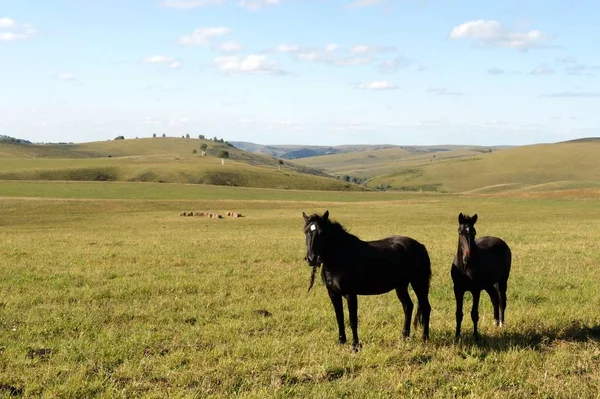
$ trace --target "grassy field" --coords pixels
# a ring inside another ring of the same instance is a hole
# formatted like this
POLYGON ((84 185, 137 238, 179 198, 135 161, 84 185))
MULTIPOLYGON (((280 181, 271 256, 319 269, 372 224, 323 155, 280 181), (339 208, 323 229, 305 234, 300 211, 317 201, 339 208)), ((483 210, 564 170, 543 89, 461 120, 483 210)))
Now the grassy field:
POLYGON ((365 190, 359 186, 339 180, 309 167, 294 164, 286 161, 281 167, 275 158, 245 152, 214 141, 194 139, 163 138, 118 140, 68 145, 23 145, 0 143, 0 180, 88 181, 112 181, 157 182, 290 189, 339 190, 365 190), (230 157, 223 166, 218 156, 219 150, 228 150, 230 157), (199 156, 201 143, 208 144, 207 156, 199 156))
POLYGON ((523 197, 402 193, 309 192, 192 185, 105 182, 85 183, 17 182, 0 182, 0 398, 14 394, 29 397, 153 397, 158 398, 255 397, 568 398, 598 398, 600 390, 600 301, 598 229, 600 218, 598 196, 581 195, 572 187, 569 195, 545 198, 538 191, 523 197), (351 353, 350 345, 338 346, 334 313, 321 281, 307 294, 309 269, 304 263, 303 214, 327 210, 361 239, 372 239, 391 234, 405 234, 422 241, 429 250, 433 265, 431 341, 421 344, 419 329, 407 341, 401 340, 402 309, 394 293, 359 299, 359 333, 363 346, 358 354, 351 353), (480 344, 471 340, 470 295, 466 297, 462 341, 454 344, 454 303, 449 268, 456 249, 457 213, 479 213, 478 235, 501 235, 513 249, 514 261, 508 291, 506 327, 494 329, 490 300, 483 295, 480 307, 480 344), (178 216, 184 210, 243 213, 246 217, 218 219, 178 216))

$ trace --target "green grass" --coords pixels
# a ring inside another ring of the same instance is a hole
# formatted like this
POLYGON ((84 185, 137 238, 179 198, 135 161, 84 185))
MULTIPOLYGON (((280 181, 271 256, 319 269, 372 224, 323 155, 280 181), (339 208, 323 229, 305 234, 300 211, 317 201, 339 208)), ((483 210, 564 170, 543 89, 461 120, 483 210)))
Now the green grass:
POLYGON ((0 396, 8 396, 11 387, 26 397, 256 397, 567 398, 597 398, 600 387, 600 287, 598 283, 600 204, 596 198, 550 199, 403 193, 333 193, 167 184, 100 182, 95 183, 1 182, 0 187, 0 353, 0 396), (427 245, 433 265, 431 341, 421 344, 418 329, 408 341, 400 340, 402 311, 395 294, 359 298, 359 333, 364 348, 354 355, 348 345, 338 346, 333 310, 321 281, 307 294, 309 268, 303 263, 304 245, 301 214, 327 210, 361 239, 373 239, 392 234, 410 235, 427 245), (502 329, 494 328, 490 300, 482 294, 480 330, 484 338, 479 345, 471 340, 470 296, 466 295, 462 342, 453 344, 454 304, 449 268, 456 249, 456 215, 460 212, 479 213, 478 235, 501 235, 513 249, 514 261, 508 290, 507 325, 502 329), (239 211, 246 217, 216 220, 178 216, 181 210, 239 211))

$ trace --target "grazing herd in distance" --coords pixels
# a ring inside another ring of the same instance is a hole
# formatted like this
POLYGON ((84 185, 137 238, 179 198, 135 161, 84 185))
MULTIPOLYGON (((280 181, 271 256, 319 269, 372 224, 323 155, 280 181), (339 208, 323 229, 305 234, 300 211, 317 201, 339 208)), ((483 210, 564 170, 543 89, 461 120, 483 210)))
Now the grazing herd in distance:
MULTIPOLYGON (((428 298, 431 278, 431 262, 425 246, 413 238, 396 235, 372 241, 364 241, 349 232, 340 223, 329 219, 329 210, 322 215, 314 214, 309 216, 303 212, 306 243, 306 255, 304 259, 312 269, 308 291, 313 286, 317 268, 322 266, 321 276, 333 306, 338 328, 338 343, 346 343, 342 297, 346 299, 352 336, 352 350, 357 351, 360 346, 357 328, 358 324, 358 295, 379 295, 395 290, 404 312, 402 335, 406 338, 410 336, 411 320, 414 305, 408 293, 408 285, 412 287, 418 302, 417 312, 414 318, 414 326, 423 325, 422 339, 426 341, 429 337, 429 324, 431 308, 428 298)), ((479 340, 478 324, 480 291, 484 290, 489 294, 494 310, 494 320, 497 327, 503 327, 506 304, 507 283, 511 269, 512 253, 507 243, 498 237, 486 236, 475 239, 476 231, 474 226, 478 218, 476 213, 471 217, 459 213, 458 218, 458 248, 450 270, 453 281, 456 304, 456 321, 455 340, 460 339, 464 292, 472 292, 473 304, 471 312, 474 339, 479 340)))
MULTIPOLYGON (((192 216, 213 218, 218 219, 222 219, 223 215, 215 213, 205 212, 192 211, 188 212, 184 211, 180 213, 180 216, 192 216)), ((229 211, 226 215, 230 217, 236 218, 240 218, 244 216, 241 213, 229 211)))

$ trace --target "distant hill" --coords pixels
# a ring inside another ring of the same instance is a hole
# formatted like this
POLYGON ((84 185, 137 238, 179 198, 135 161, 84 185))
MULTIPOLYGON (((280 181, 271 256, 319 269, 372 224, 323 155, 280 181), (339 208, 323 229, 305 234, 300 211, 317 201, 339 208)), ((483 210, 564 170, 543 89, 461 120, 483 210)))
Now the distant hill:
POLYGON ((562 143, 577 143, 600 142, 600 137, 588 137, 586 138, 582 138, 565 141, 557 143, 557 144, 562 143))
POLYGON ((279 160, 270 156, 249 153, 223 143, 210 140, 175 138, 144 138, 93 142, 77 144, 22 144, 11 142, 0 142, 0 179, 21 180, 83 180, 136 181, 227 185, 253 187, 328 190, 364 190, 364 188, 332 177, 326 173, 310 167, 285 161, 280 165, 279 160), (218 155, 220 151, 227 151, 230 155, 223 166, 218 155), (206 156, 201 156, 201 144, 207 144, 206 156))
POLYGON ((588 187, 596 187, 600 179, 600 140, 583 140, 571 142, 522 146, 489 153, 467 154, 461 157, 431 160, 423 163, 411 162, 409 157, 403 165, 369 179, 367 183, 368 187, 385 187, 389 189, 417 191, 471 192, 488 193, 521 190, 531 190, 535 187, 558 190, 566 187, 582 189, 588 187))
POLYGON ((235 141, 230 143, 235 147, 245 151, 258 154, 264 154, 283 159, 292 159, 331 154, 340 152, 342 151, 331 147, 309 146, 294 146, 272 145, 263 145, 247 142, 235 141))
MULTIPOLYGON (((384 145, 350 145, 328 146, 288 145, 263 145, 254 143, 238 141, 234 141, 230 143, 238 148, 248 152, 259 154, 265 154, 284 159, 300 159, 321 156, 350 153, 391 149, 396 149, 405 150, 417 153, 451 151, 456 149, 471 148, 474 146, 451 145, 429 146, 403 146, 383 144, 384 145)), ((495 146, 493 147, 480 147, 494 149, 509 148, 509 146, 495 146)))

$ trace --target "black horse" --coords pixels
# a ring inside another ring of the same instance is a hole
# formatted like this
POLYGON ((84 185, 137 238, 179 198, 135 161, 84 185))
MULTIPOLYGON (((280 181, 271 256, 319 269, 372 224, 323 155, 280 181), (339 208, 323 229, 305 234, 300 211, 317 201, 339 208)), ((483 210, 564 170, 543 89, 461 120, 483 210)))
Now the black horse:
POLYGON ((471 217, 460 213, 458 217, 459 229, 458 249, 451 268, 451 274, 454 285, 454 290, 456 302, 456 329, 455 336, 457 340, 460 336, 463 314, 463 305, 464 293, 469 290, 472 294, 473 302, 471 313, 474 331, 474 339, 479 339, 477 325, 479 317, 478 309, 481 290, 485 290, 489 295, 494 309, 495 326, 503 326, 506 301, 507 282, 509 277, 512 255, 509 246, 500 238, 489 236, 485 236, 475 240, 476 231, 474 225, 477 220, 477 213, 471 217))
POLYGON ((405 316, 403 331, 403 337, 410 336, 410 324, 413 308, 413 303, 408 292, 408 285, 411 285, 418 299, 418 306, 414 321, 415 329, 420 322, 423 326, 423 341, 429 338, 429 323, 431 308, 428 298, 431 275, 430 259, 426 248, 420 243, 412 238, 401 236, 393 236, 374 241, 363 241, 350 233, 340 224, 329 219, 329 212, 325 211, 322 216, 315 214, 308 216, 304 213, 307 254, 305 260, 313 269, 309 291, 312 286, 317 266, 323 265, 321 275, 334 308, 339 330, 339 343, 344 344, 346 340, 344 322, 342 297, 346 298, 353 337, 352 347, 355 352, 360 345, 357 330, 357 295, 379 295, 395 289, 398 297, 402 304, 405 316))

